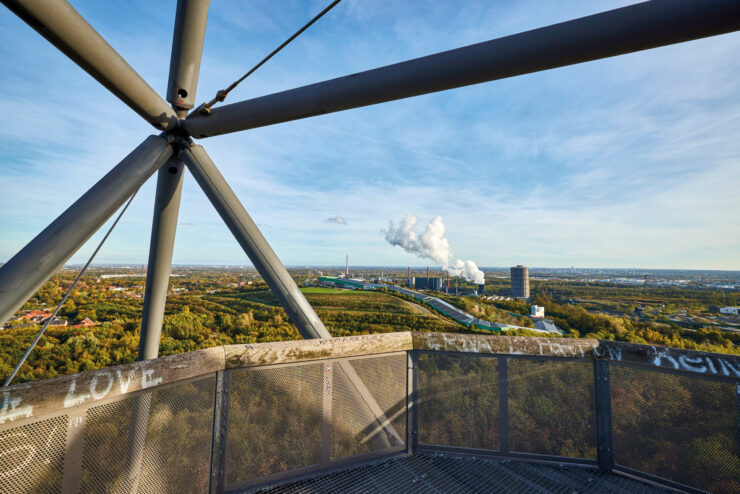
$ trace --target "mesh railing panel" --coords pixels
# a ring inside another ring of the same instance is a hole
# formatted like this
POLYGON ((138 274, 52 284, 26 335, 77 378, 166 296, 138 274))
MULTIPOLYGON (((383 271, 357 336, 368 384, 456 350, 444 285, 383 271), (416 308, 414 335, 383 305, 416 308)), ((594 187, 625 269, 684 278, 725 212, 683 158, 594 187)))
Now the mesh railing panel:
POLYGON ((166 388, 88 409, 83 451, 80 493, 114 492, 129 493, 138 485, 138 492, 169 493, 204 492, 208 486, 211 450, 215 377, 206 378, 166 388))
POLYGON ((321 462, 322 406, 323 364, 309 364, 265 369, 248 369, 231 371, 230 381, 229 418, 226 453, 226 485, 280 472, 304 467, 321 462))
POLYGON ((67 415, 19 426, 0 433, 0 492, 5 494, 22 493, 53 493, 60 492, 62 483, 67 423, 67 415))
POLYGON ((442 354, 427 354, 421 353, 418 360, 418 443, 423 444, 431 444, 496 450, 499 449, 499 427, 498 358, 470 356, 461 357, 442 354))
POLYGON ((342 458, 405 444, 406 434, 406 380, 407 358, 406 354, 381 357, 334 361, 333 366, 331 453, 331 460, 342 458), (365 398, 350 379, 352 369, 366 390, 396 431, 398 436, 388 435, 379 429, 379 424, 365 398))
POLYGON ((143 493, 201 493, 206 491, 209 483, 213 425, 213 410, 216 380, 214 376, 190 383, 171 387, 156 391, 153 395, 138 492, 143 493))
POLYGON ((615 464, 715 493, 740 493, 740 446, 738 442, 738 391, 735 384, 648 370, 611 365, 612 418, 615 464))
POLYGON ((509 438, 511 451, 591 459, 596 459, 595 410, 593 362, 539 360, 511 358, 508 363, 508 380, 509 438))
POLYGON ((142 394, 136 397, 110 403, 92 408, 87 412, 87 417, 83 454, 80 492, 85 493, 110 492, 131 492, 135 484, 133 456, 143 448, 145 429, 133 418, 140 415, 144 421, 148 421, 147 416, 151 398, 151 394, 142 394))

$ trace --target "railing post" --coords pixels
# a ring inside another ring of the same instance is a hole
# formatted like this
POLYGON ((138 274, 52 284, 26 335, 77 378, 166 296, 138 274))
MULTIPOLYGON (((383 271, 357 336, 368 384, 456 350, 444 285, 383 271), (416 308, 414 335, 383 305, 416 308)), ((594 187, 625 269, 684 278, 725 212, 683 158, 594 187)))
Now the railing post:
POLYGON ((498 381, 499 403, 499 451, 505 453, 509 453, 509 443, 508 424, 509 420, 508 405, 508 361, 507 357, 503 356, 498 359, 498 381))
POLYGON ((323 364, 323 376, 322 421, 322 444, 321 461, 327 464, 330 460, 331 450, 332 410, 333 380, 333 362, 323 364))
POLYGON ((216 389, 215 397, 211 465, 210 485, 209 494, 220 494, 224 492, 225 486, 225 469, 227 436, 229 423, 229 404, 230 382, 230 371, 224 370, 217 372, 216 389))
POLYGON ((736 404, 737 420, 736 437, 738 441, 739 443, 740 441, 740 384, 739 382, 736 386, 736 404))
POLYGON ((62 493, 67 494, 71 494, 78 493, 80 489, 81 471, 81 465, 83 453, 83 443, 85 434, 86 422, 86 410, 74 409, 68 414, 67 432, 65 450, 63 473, 62 493))
POLYGON ((407 453, 410 455, 414 454, 418 443, 418 353, 413 350, 408 350, 407 355, 407 433, 406 441, 407 447, 407 453))
POLYGON ((595 359, 594 364, 596 425, 597 439, 597 448, 599 468, 603 471, 611 471, 614 466, 614 461, 612 427, 611 393, 610 384, 610 372, 609 361, 605 360, 595 359))

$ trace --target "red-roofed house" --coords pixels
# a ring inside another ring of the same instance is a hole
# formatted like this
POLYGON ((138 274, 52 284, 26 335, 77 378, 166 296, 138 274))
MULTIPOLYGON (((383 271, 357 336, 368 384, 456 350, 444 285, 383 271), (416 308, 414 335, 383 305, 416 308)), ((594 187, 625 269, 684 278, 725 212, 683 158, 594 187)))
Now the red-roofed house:
POLYGON ((71 326, 72 328, 85 327, 92 327, 96 325, 96 323, 88 318, 87 317, 75 325, 71 326))
POLYGON ((44 310, 32 310, 21 317, 29 318, 29 321, 36 322, 42 322, 52 316, 51 312, 44 310))

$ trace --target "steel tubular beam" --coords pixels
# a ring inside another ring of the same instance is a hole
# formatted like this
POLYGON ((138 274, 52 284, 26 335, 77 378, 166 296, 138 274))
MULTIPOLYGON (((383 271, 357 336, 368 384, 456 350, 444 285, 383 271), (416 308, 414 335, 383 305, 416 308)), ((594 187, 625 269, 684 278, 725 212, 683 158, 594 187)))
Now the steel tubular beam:
POLYGON ((179 116, 185 117, 187 109, 193 108, 195 99, 205 33, 210 0, 178 0, 174 30, 167 96, 167 100, 172 104, 179 116))
POLYGON ((189 149, 184 150, 181 157, 206 195, 285 310, 292 321, 305 339, 324 338, 331 338, 330 334, 302 293, 245 209, 203 148, 193 144, 189 149))
POLYGON ((145 360, 157 358, 168 287, 169 278, 180 205, 183 180, 184 165, 180 160, 174 159, 159 169, 158 176, 148 263, 142 321, 139 341, 138 360, 145 360))
POLYGON ((183 124, 191 137, 202 138, 345 110, 580 63, 740 30, 740 3, 736 0, 654 0, 638 4, 400 63, 212 109, 210 115, 192 114, 183 124))
POLYGON ((82 17, 66 0, 1 0, 5 5, 33 28, 151 124, 160 129, 173 129, 177 124, 177 115, 167 104, 141 77, 82 17))
POLYGON ((167 161, 172 154, 172 149, 168 140, 159 136, 150 136, 12 258, 0 268, 0 324, 5 322, 59 269, 155 171, 167 161))

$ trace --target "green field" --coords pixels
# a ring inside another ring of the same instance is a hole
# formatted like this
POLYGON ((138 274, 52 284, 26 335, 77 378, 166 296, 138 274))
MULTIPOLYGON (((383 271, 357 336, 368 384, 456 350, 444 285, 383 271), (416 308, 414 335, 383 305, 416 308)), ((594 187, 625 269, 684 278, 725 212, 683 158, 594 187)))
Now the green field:
POLYGON ((299 289, 305 294, 337 294, 352 293, 352 291, 344 289, 336 288, 312 287, 303 287, 299 289))
MULTIPOLYGON (((309 302, 332 334, 336 336, 402 331, 441 331, 454 332, 463 330, 463 327, 451 320, 443 317, 416 304, 387 293, 311 287, 301 288, 309 302)), ((208 296, 207 300, 218 304, 224 309, 239 313, 250 311, 259 312, 260 307, 283 312, 274 296, 268 289, 244 293, 234 292, 208 296)))

